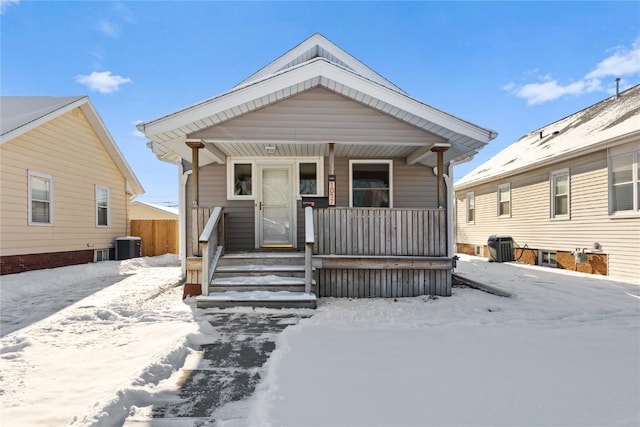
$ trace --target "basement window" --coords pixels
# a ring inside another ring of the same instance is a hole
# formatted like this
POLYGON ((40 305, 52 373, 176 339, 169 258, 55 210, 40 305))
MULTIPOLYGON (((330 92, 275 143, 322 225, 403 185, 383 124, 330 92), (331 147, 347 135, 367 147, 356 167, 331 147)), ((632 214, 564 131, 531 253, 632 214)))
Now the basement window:
POLYGON ((109 249, 97 249, 99 250, 94 250, 94 262, 106 261, 110 259, 109 254, 109 249))
POLYGON ((557 252, 553 251, 544 250, 540 250, 539 253, 539 264, 542 266, 553 267, 557 267, 557 252))

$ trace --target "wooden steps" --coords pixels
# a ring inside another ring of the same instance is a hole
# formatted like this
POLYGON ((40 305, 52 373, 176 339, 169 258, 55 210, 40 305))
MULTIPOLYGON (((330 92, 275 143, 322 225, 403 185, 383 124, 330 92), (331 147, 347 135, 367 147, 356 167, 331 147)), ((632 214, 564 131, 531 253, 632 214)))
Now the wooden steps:
POLYGON ((227 254, 220 259, 209 288, 210 294, 196 297, 197 307, 202 308, 214 307, 225 308, 237 306, 243 306, 277 308, 316 308, 316 296, 311 293, 305 293, 304 272, 304 254, 299 252, 248 252, 227 254))

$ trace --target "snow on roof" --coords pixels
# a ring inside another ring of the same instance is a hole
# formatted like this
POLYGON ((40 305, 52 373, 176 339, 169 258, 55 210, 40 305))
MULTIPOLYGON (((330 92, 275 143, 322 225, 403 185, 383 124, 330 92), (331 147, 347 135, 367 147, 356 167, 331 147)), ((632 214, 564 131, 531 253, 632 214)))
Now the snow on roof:
POLYGON ((179 208, 175 207, 171 207, 162 205, 149 203, 140 201, 135 201, 131 204, 134 205, 143 205, 169 213, 178 216, 179 214, 179 208))
POLYGON ((640 84, 620 93, 619 97, 613 96, 560 120, 528 133, 459 180, 456 184, 456 189, 482 183, 496 178, 515 174, 525 169, 550 163, 569 157, 581 155, 590 149, 596 149, 617 137, 640 132, 640 84))
POLYGON ((19 128, 44 117, 58 110, 85 97, 83 96, 53 97, 49 96, 2 96, 0 99, 0 134, 4 135, 19 128))

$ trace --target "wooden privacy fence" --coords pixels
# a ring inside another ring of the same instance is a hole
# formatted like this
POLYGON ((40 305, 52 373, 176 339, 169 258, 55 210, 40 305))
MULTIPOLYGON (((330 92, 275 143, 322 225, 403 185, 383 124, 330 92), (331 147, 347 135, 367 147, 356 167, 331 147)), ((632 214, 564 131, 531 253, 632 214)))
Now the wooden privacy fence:
POLYGON ((130 226, 131 230, 130 234, 141 238, 141 256, 156 256, 171 253, 177 254, 179 252, 178 235, 178 220, 170 220, 130 220, 130 226))
POLYGON ((317 286, 316 293, 320 296, 347 297, 410 297, 427 294, 445 296, 451 295, 451 278, 452 260, 447 254, 446 216, 444 210, 352 208, 313 209, 315 236, 313 263, 317 270, 317 286))

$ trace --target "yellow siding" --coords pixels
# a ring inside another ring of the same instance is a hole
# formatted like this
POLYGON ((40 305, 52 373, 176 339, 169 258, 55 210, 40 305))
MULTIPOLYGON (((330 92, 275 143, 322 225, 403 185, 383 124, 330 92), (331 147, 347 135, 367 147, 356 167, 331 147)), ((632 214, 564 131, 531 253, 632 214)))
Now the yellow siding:
POLYGON ((561 251, 572 251, 578 248, 591 250, 595 242, 601 244, 603 252, 609 256, 609 275, 636 280, 640 280, 640 216, 614 219, 608 214, 608 174, 606 149, 598 152, 521 174, 516 176, 466 189, 456 191, 457 242, 475 245, 486 245, 489 236, 495 234, 511 235, 520 247, 526 244, 531 248, 561 251), (550 173, 568 167, 570 171, 570 220, 550 219, 550 173), (512 216, 508 218, 497 218, 497 185, 511 183, 512 216), (474 224, 466 224, 466 195, 469 191, 475 193, 476 220, 474 224))
POLYGON ((133 220, 141 219, 144 220, 159 220, 163 219, 172 220, 177 220, 179 216, 169 212, 165 212, 159 209, 154 208, 149 206, 138 204, 132 204, 130 208, 130 219, 133 220))
POLYGON ((0 175, 2 183, 0 193, 1 219, 0 230, 2 238, 1 256, 35 253, 111 248, 115 237, 127 235, 127 214, 128 196, 125 191, 125 180, 80 109, 75 109, 3 144, 0 149, 1 168, 0 175), (30 170, 53 176, 54 225, 28 225, 28 175, 30 170), (95 209, 95 185, 110 188, 110 226, 97 228, 95 209))

